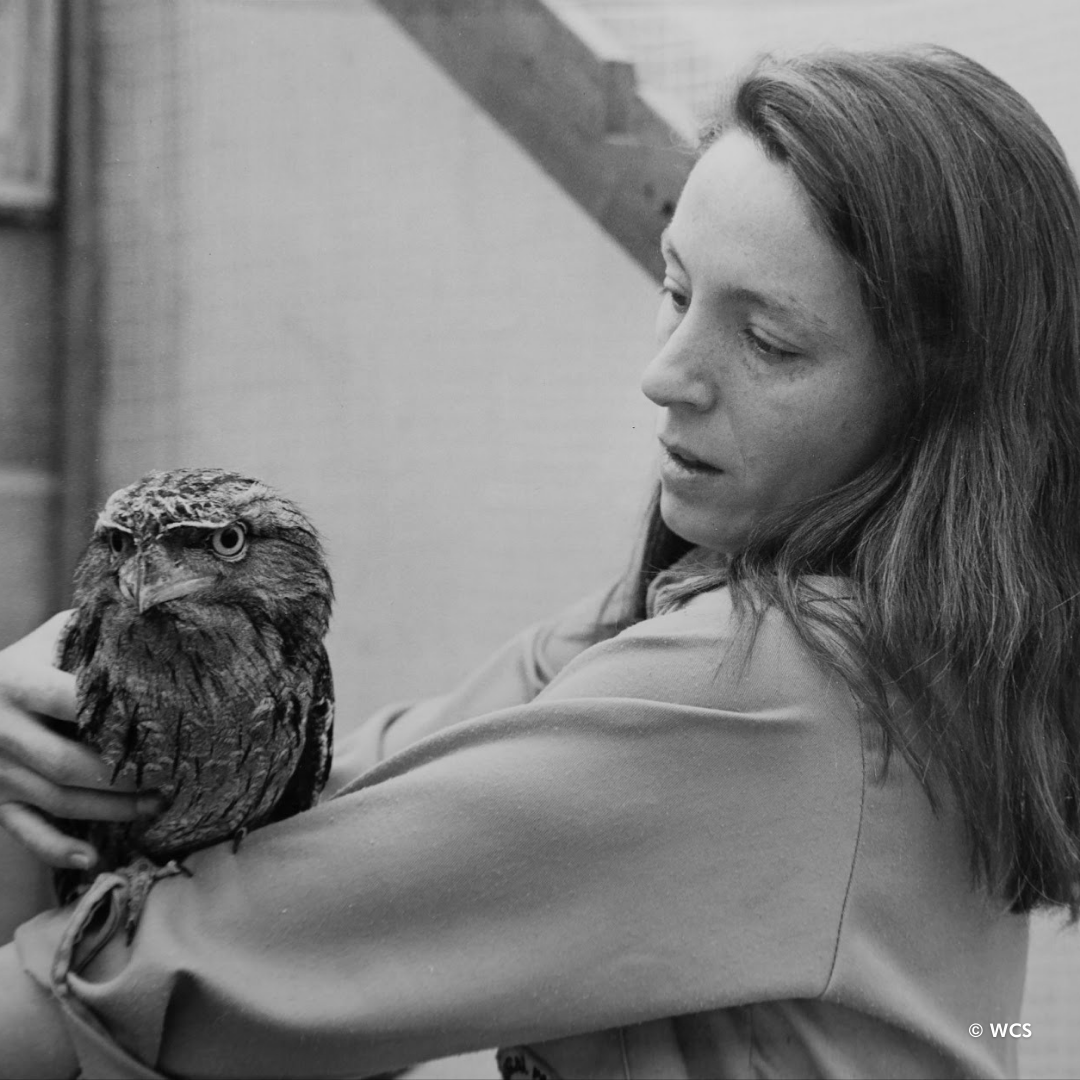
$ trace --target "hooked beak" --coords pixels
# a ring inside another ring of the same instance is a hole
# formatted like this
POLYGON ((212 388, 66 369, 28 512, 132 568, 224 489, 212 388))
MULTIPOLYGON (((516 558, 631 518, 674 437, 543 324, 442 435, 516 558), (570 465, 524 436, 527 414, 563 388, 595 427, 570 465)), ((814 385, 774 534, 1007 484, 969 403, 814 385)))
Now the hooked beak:
POLYGON ((159 548, 151 548, 138 552, 119 569, 118 578, 120 592, 129 602, 133 603, 140 614, 152 607, 167 601, 186 597, 211 585, 215 579, 212 575, 197 575, 176 564, 159 548))

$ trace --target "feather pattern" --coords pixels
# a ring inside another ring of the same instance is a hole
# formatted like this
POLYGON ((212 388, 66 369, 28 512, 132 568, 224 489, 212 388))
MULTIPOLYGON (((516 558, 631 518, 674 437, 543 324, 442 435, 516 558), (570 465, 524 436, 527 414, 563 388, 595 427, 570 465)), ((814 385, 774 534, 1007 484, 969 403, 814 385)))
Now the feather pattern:
MULTIPOLYGON (((165 808, 155 819, 130 823, 91 823, 84 834, 101 851, 105 869, 122 868, 141 858, 159 866, 193 851, 308 809, 325 785, 332 757, 333 683, 324 643, 332 601, 332 586, 317 534, 299 509, 260 481, 220 470, 200 469, 151 474, 108 498, 76 575, 76 612, 60 644, 60 667, 76 674, 78 735, 112 767, 114 776, 160 792, 165 808)), ((70 898, 87 879, 63 870, 56 881, 62 900, 70 898)))

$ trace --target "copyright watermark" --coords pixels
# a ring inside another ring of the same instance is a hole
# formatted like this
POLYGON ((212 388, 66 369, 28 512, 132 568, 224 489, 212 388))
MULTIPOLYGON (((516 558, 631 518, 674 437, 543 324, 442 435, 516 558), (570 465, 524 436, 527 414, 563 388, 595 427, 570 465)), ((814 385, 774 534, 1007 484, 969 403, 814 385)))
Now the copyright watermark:
POLYGON ((979 1038, 988 1033, 993 1038, 1009 1037, 1014 1038, 1031 1038, 1033 1033, 1030 1023, 1015 1023, 990 1023, 987 1028, 979 1023, 974 1023, 969 1026, 969 1034, 975 1038, 979 1038))

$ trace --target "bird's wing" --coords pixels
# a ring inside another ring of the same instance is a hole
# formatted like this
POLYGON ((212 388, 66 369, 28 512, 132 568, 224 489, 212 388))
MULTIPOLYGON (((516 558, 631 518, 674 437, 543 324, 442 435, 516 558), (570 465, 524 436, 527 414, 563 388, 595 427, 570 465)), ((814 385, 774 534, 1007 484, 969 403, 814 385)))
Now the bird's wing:
POLYGON ((85 611, 80 610, 67 621, 58 638, 54 660, 57 667, 66 672, 75 672, 80 663, 88 659, 96 645, 97 636, 100 626, 100 620, 89 618, 85 611))
POLYGON ((315 804, 328 779, 332 760, 334 696, 331 668, 325 648, 320 645, 313 670, 311 703, 304 728, 304 743, 297 766, 267 822, 279 821, 310 808, 315 804))

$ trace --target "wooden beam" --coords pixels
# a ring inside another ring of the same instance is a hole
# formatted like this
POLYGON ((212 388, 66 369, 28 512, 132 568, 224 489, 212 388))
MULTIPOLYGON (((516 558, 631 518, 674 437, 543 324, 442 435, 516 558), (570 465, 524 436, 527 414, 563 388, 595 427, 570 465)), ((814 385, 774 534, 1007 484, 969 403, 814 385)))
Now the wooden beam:
POLYGON ((658 99, 638 89, 633 64, 622 49, 587 15, 558 0, 374 0, 600 224, 655 278, 663 275, 658 238, 670 216, 694 159, 689 124, 658 99))

